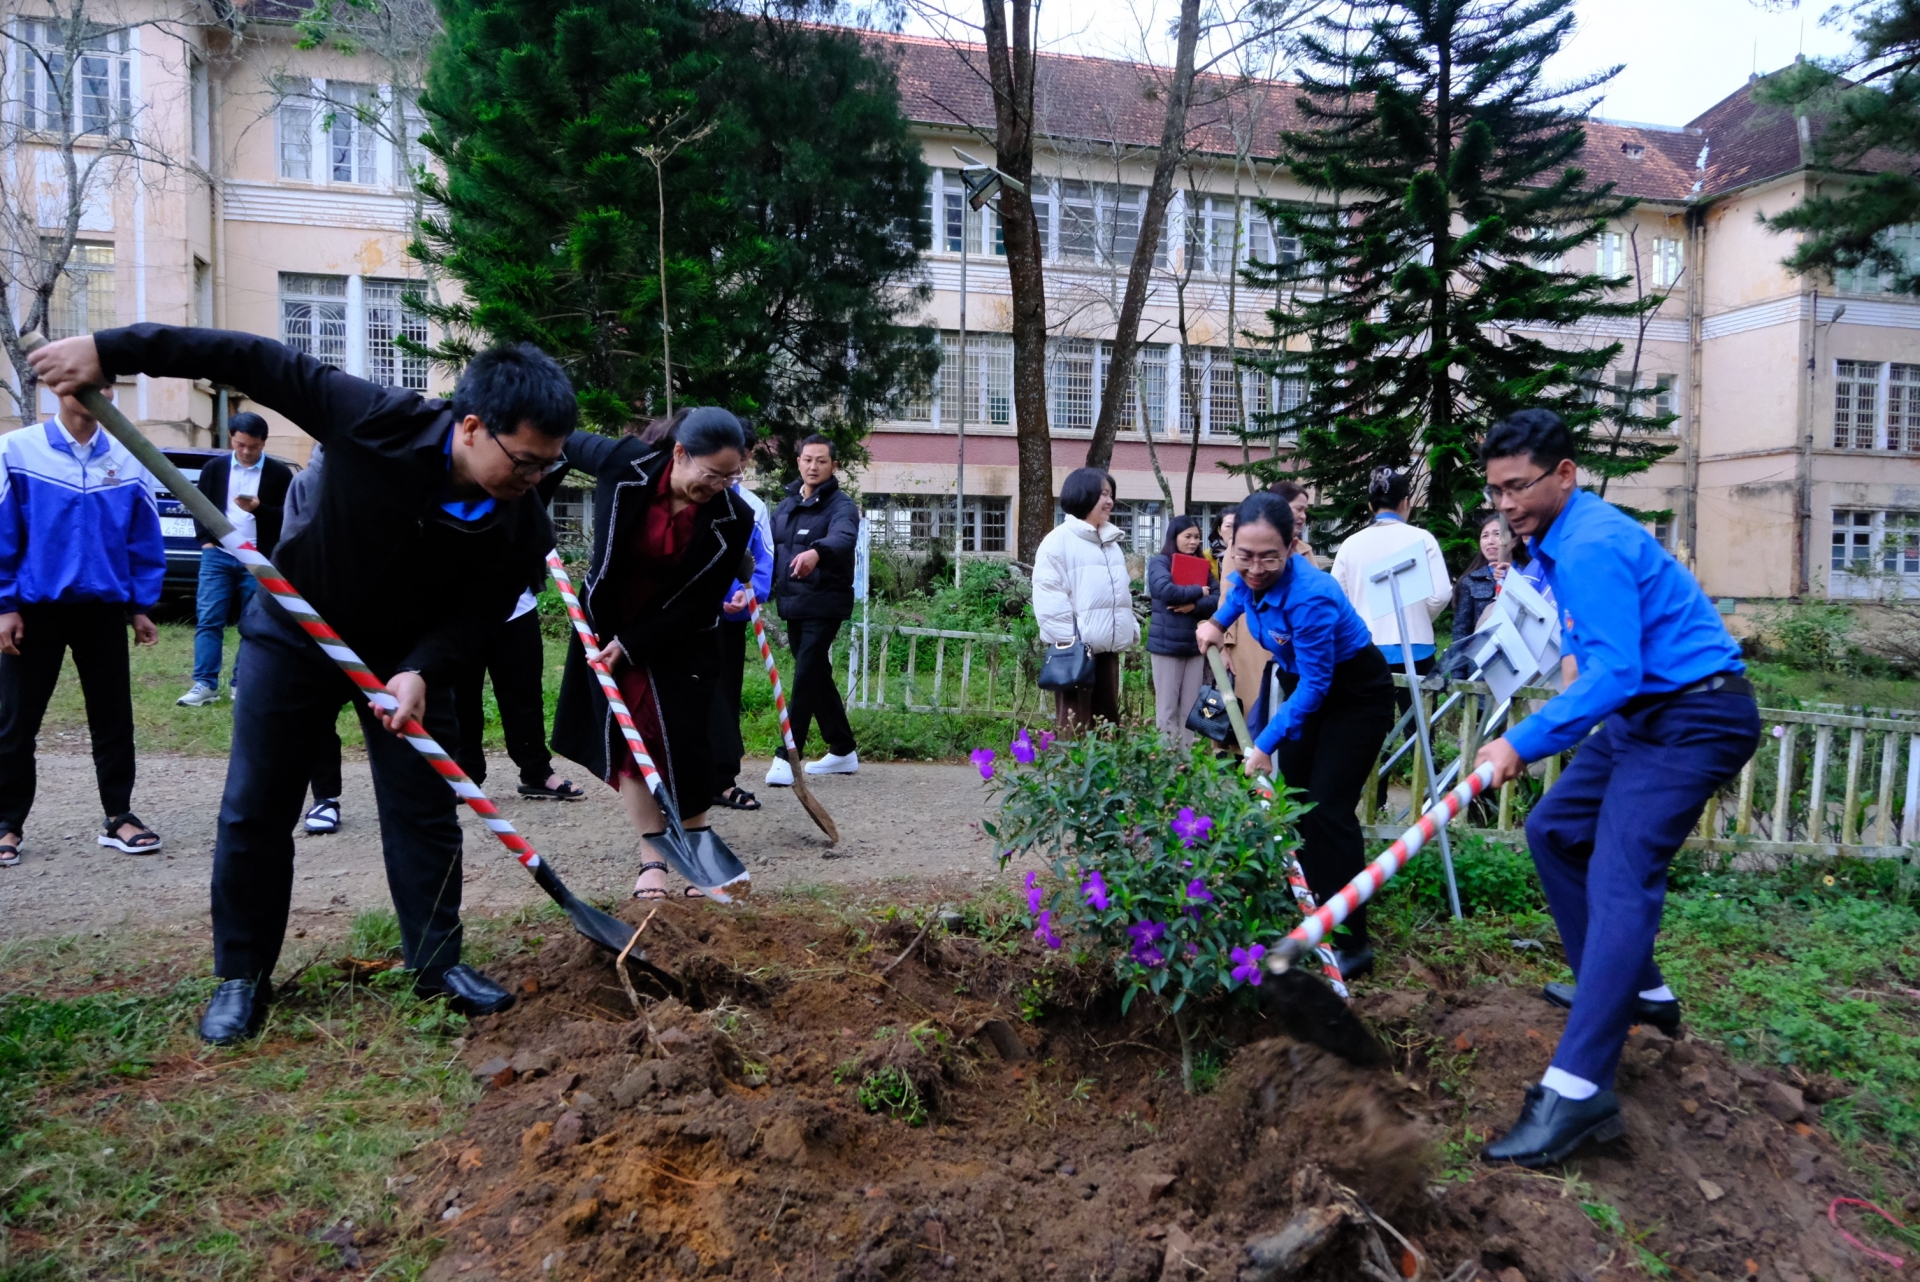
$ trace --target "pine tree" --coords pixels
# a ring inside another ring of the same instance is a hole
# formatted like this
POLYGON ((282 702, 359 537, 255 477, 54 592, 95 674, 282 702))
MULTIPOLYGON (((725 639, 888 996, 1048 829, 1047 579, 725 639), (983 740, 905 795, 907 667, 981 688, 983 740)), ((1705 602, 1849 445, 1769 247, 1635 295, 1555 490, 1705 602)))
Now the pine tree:
POLYGON ((1562 414, 1583 444, 1583 466, 1615 476, 1644 468, 1671 447, 1602 429, 1601 377, 1621 345, 1590 346, 1555 336, 1588 319, 1634 317, 1658 305, 1658 298, 1608 298, 1632 282, 1564 269, 1564 255, 1591 242, 1633 205, 1606 185, 1590 187, 1576 159, 1585 141, 1582 99, 1612 71, 1560 88, 1542 83, 1543 66, 1573 27, 1572 0, 1358 0, 1327 17, 1309 37, 1300 108, 1308 124, 1283 136, 1284 164, 1316 196, 1312 204, 1265 203, 1278 233, 1298 242, 1298 260, 1250 267, 1249 283, 1282 291, 1263 345, 1247 362, 1270 375, 1305 379, 1306 399, 1295 408, 1257 416, 1248 434, 1268 441, 1298 433, 1295 452, 1251 464, 1262 480, 1296 474, 1312 485, 1336 535, 1366 519, 1366 478, 1376 466, 1412 467, 1424 506, 1422 521, 1446 546, 1470 545, 1469 515, 1484 504, 1475 449, 1487 425, 1519 407, 1544 406, 1562 414))
POLYGON ((464 298, 435 311, 456 333, 435 355, 457 362, 486 341, 532 341, 559 358, 576 381, 586 422, 604 431, 672 404, 723 404, 785 441, 819 429, 852 446, 903 390, 931 376, 933 336, 907 322, 926 297, 912 282, 928 233, 920 214, 928 173, 906 124, 892 75, 850 32, 730 8, 721 0, 440 0, 447 36, 434 55, 423 100, 432 128, 425 142, 446 170, 429 188, 445 212, 427 224, 414 252, 458 281, 464 298), (669 325, 662 325, 662 241, 669 325), (670 348, 672 384, 663 381, 670 348))
POLYGON ((1855 6, 1857 52, 1849 62, 1801 62, 1756 86, 1755 97, 1814 118, 1812 161, 1817 167, 1849 177, 1846 182, 1821 184, 1797 205, 1765 222, 1776 231, 1802 233, 1786 265, 1801 273, 1865 268, 1885 278, 1890 289, 1903 293, 1920 292, 1920 259, 1885 233, 1920 221, 1920 0, 1881 0, 1855 6))

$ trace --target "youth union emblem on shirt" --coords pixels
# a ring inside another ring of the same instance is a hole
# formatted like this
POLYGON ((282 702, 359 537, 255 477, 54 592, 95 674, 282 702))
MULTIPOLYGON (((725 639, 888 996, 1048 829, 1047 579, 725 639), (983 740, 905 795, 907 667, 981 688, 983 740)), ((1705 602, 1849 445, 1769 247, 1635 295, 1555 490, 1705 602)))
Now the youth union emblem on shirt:
POLYGON ((1269 644, 1267 648, 1271 651, 1277 650, 1290 642, 1291 634, 1269 630, 1269 644))

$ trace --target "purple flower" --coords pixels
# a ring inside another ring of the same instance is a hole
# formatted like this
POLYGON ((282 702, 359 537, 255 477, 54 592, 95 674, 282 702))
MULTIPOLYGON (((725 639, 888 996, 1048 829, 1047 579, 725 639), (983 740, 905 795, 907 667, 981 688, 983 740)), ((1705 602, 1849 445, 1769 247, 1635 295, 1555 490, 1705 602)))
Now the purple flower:
POLYGON ((1206 888, 1204 880, 1196 878, 1186 886, 1185 894, 1189 904, 1185 911, 1187 916, 1196 921, 1200 920, 1203 910, 1201 905, 1214 903, 1214 897, 1206 888))
POLYGON ((1052 731, 1042 731, 1038 745, 1039 751, 1044 751, 1050 748, 1056 737, 1052 731))
POLYGON ((1210 836, 1213 826, 1213 820, 1208 816, 1197 816, 1191 807, 1182 807, 1171 825, 1175 834, 1181 838, 1183 845, 1190 849, 1198 843, 1206 841, 1210 836))
POLYGON ((1230 953, 1230 958, 1234 965, 1230 975, 1234 982, 1258 985, 1262 978, 1261 960, 1265 954, 1266 950, 1263 945, 1255 944, 1248 948, 1233 948, 1230 953))
POLYGON ((977 748, 970 753, 970 758, 979 770, 982 779, 989 781, 993 778, 994 772, 993 764, 996 754, 992 749, 984 748, 977 748))
POLYGON ((1035 760, 1037 752, 1027 730, 1024 727, 1010 745, 1010 752, 1014 759, 1021 764, 1030 764, 1035 760))
POLYGON ((1163 965, 1166 957, 1156 945, 1165 937, 1167 929, 1165 924, 1144 920, 1128 927, 1127 934, 1133 941, 1130 955, 1136 962, 1151 967, 1163 965))
POLYGON ((1060 937, 1052 930, 1051 923, 1053 915, 1051 910, 1039 912, 1033 935, 1035 941, 1051 949, 1058 949, 1063 945, 1060 937))
POLYGON ((1028 906, 1030 915, 1038 913, 1044 898, 1044 893, 1037 881, 1037 873, 1031 870, 1026 874, 1024 883, 1027 894, 1028 906))
POLYGON ((1106 911, 1110 905, 1108 890, 1102 874, 1097 870, 1089 872, 1081 888, 1088 905, 1098 911, 1106 911))

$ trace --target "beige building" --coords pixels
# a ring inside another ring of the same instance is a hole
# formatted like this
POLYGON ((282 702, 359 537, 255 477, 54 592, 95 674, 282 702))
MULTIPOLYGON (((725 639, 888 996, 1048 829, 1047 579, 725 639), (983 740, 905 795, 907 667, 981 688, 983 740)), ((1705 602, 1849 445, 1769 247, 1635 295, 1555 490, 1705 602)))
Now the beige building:
MULTIPOLYGON (((1824 282, 1792 276, 1779 265, 1793 244, 1757 221, 1794 203, 1811 182, 1796 121, 1753 106, 1745 87, 1683 127, 1593 123, 1584 166, 1643 203, 1585 254, 1666 299, 1645 324, 1596 324, 1590 339, 1624 343, 1614 378, 1633 372, 1674 413, 1675 454, 1613 498, 1676 514, 1659 532, 1719 598, 1861 597, 1920 589, 1920 300, 1891 294, 1873 277, 1824 282)), ((278 0, 190 11, 101 7, 83 64, 78 160, 103 157, 80 196, 80 244, 54 301, 56 334, 142 321, 210 324, 270 334, 376 381, 439 390, 445 377, 395 347, 396 336, 431 337, 402 294, 435 289, 403 250, 416 220, 418 35, 388 30, 353 56, 297 46, 297 5, 278 0)), ((1167 517, 1185 509, 1189 458, 1194 462, 1191 509, 1211 515, 1247 493, 1222 467, 1249 457, 1235 430, 1244 418, 1299 396, 1298 385, 1248 375, 1232 359, 1273 301, 1237 280, 1235 262, 1287 255, 1253 201, 1309 198, 1271 164, 1278 131, 1294 123, 1293 88, 1269 82, 1195 109, 1200 151, 1181 172, 1141 331, 1146 344, 1113 461, 1136 547, 1156 546, 1167 517)), ((990 555, 1008 550, 1016 497, 1008 285, 992 210, 963 217, 955 147, 990 159, 991 115, 981 50, 907 37, 874 37, 893 63, 934 172, 926 208, 935 238, 925 269, 934 292, 927 314, 952 356, 932 393, 876 432, 857 482, 883 539, 952 538, 957 429, 966 417, 967 547, 990 555), (967 247, 967 403, 957 378, 963 240, 967 247)), ((1056 479, 1079 463, 1110 379, 1107 354, 1161 126, 1150 71, 1123 62, 1052 55, 1041 58, 1036 105, 1044 138, 1036 195, 1048 241, 1049 396, 1056 479)), ((38 45, 57 43, 55 28, 19 0, 7 22, 5 182, 16 238, 53 235, 69 203, 38 45)), ((122 403, 173 443, 212 444, 217 389, 142 378, 122 389, 122 403)), ((304 459, 307 443, 276 417, 276 453, 304 459)))
MULTIPOLYGON (((1665 301, 1644 322, 1596 322, 1585 336, 1624 345, 1608 381, 1636 379, 1675 420, 1673 455, 1611 496, 1645 510, 1672 510, 1656 532, 1693 564, 1711 594, 1732 601, 1810 594, 1861 597, 1920 592, 1920 300, 1888 294, 1884 280, 1857 276, 1835 283, 1795 277, 1779 265, 1794 243, 1757 222, 1794 204, 1811 183, 1799 124, 1787 114, 1754 106, 1744 84, 1695 121, 1671 127, 1593 122, 1582 166, 1642 203, 1569 267, 1625 276, 1665 301)), ((1235 369, 1231 349, 1275 301, 1233 280, 1233 252, 1266 260, 1289 253, 1253 207, 1253 199, 1309 200, 1271 161, 1279 130, 1296 125, 1293 88, 1268 83, 1196 111, 1200 154, 1181 172, 1145 315, 1138 401, 1115 448, 1114 472, 1138 548, 1156 545, 1167 515, 1183 510, 1195 401, 1201 418, 1193 508, 1210 514, 1247 493, 1245 483, 1220 469, 1245 457, 1236 431, 1242 415, 1284 403, 1300 389, 1235 369), (1172 503, 1154 476, 1154 456, 1171 484, 1172 503)), ((1152 71, 1118 61, 1046 56, 1037 75, 1039 205, 1049 244, 1046 281, 1053 346, 1048 381, 1056 480, 1081 462, 1107 378, 1105 360, 1161 127, 1152 71)), ((1009 289, 991 212, 962 221, 955 147, 990 160, 992 119, 981 50, 930 40, 884 39, 933 167, 930 319, 957 349, 961 236, 968 241, 967 542, 991 553, 1007 550, 1016 488, 1010 404, 1009 289)), ((861 485, 890 535, 951 534, 959 380, 948 373, 932 398, 874 435, 861 485)))

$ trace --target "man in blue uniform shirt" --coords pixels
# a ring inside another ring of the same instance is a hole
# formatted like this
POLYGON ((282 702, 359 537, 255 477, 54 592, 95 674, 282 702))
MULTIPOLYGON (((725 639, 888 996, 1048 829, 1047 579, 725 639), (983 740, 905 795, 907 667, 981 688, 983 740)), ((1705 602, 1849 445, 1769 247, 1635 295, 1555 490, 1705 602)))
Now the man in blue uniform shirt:
POLYGON ((1669 863, 1715 792, 1736 776, 1758 744, 1759 717, 1738 649, 1698 584, 1637 522, 1577 485, 1573 437, 1557 414, 1527 409, 1493 426, 1482 448, 1490 499, 1539 561, 1561 614, 1563 648, 1577 660, 1578 678, 1542 709, 1481 750, 1476 763, 1493 763, 1495 786, 1517 777, 1530 761, 1579 746, 1571 764, 1527 817, 1528 842, 1578 987, 1549 984, 1547 999, 1572 1008, 1565 1031, 1542 1083, 1530 1089, 1515 1127, 1484 1150, 1485 1159, 1535 1167, 1557 1163, 1586 1141, 1616 1138, 1625 1132, 1612 1084, 1628 1028, 1641 1021, 1677 1030, 1679 1007, 1653 960, 1669 863))

